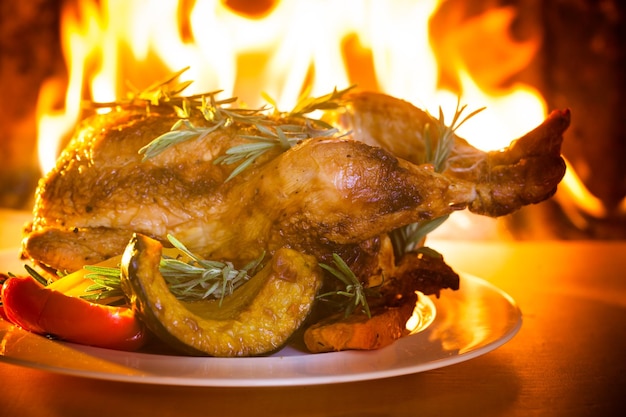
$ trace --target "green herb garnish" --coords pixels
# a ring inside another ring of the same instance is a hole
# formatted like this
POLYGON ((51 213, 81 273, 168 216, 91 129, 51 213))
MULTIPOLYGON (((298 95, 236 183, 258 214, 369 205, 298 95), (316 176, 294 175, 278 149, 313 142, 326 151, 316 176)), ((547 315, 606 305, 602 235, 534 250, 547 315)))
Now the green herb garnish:
MULTIPOLYGON (((447 167, 447 163, 454 144, 454 132, 469 119, 485 109, 485 107, 479 108, 461 119, 462 113, 466 110, 466 105, 461 106, 459 97, 451 124, 447 126, 445 122, 443 111, 439 107, 439 118, 430 116, 432 122, 425 125, 420 139, 424 141, 425 151, 424 163, 432 164, 436 172, 443 172, 447 167)), ((441 217, 407 225, 395 230, 390 233, 395 253, 398 258, 422 245, 427 234, 431 233, 448 219, 449 214, 441 217)))
POLYGON ((345 306, 345 316, 347 317, 353 313, 357 306, 361 305, 361 310, 371 319, 371 314, 367 300, 366 295, 367 288, 361 283, 353 272, 340 256, 334 253, 333 258, 334 267, 326 264, 321 263, 318 265, 340 280, 344 284, 344 288, 340 290, 324 293, 317 296, 318 299, 324 299, 328 300, 332 297, 339 296, 347 298, 345 306))
MULTIPOLYGON (((193 82, 189 81, 178 83, 175 81, 190 68, 186 67, 160 81, 156 82, 143 90, 140 90, 129 84, 127 84, 130 91, 124 99, 112 102, 93 102, 87 101, 82 103, 83 107, 96 109, 103 108, 113 108, 117 107, 126 108, 150 108, 150 106, 159 106, 165 104, 173 106, 181 106, 184 98, 178 95, 189 86, 193 82)), ((189 99, 196 99, 200 96, 190 96, 189 99)), ((203 94, 206 95, 217 94, 217 92, 203 94)))
MULTIPOLYGON (((221 304, 223 299, 249 280, 251 276, 255 274, 263 259, 264 254, 241 269, 235 269, 232 263, 206 260, 199 257, 187 249, 182 243, 172 236, 168 234, 168 240, 185 255, 186 259, 182 257, 175 258, 164 255, 161 260, 159 269, 170 290, 179 300, 192 301, 208 299, 219 299, 221 304)), ((85 290, 91 293, 81 297, 88 300, 95 301, 111 297, 119 297, 124 295, 121 286, 120 269, 115 267, 84 266, 91 272, 84 277, 93 280, 95 284, 85 290)))
POLYGON ((176 79, 189 68, 185 68, 162 82, 156 83, 143 91, 131 94, 128 100, 117 103, 103 103, 98 106, 107 107, 143 103, 147 106, 170 105, 175 111, 179 119, 167 132, 159 136, 140 149, 144 161, 155 157, 173 145, 190 140, 199 140, 220 129, 228 127, 236 123, 252 128, 257 133, 238 135, 251 142, 232 147, 215 160, 215 164, 240 164, 230 175, 226 181, 231 179, 246 169, 259 157, 271 149, 287 150, 303 139, 314 137, 332 136, 338 133, 338 129, 321 120, 306 116, 318 110, 336 109, 343 105, 343 95, 355 86, 342 90, 334 89, 331 93, 314 98, 308 96, 308 89, 301 95, 294 109, 288 112, 282 112, 277 109, 274 101, 266 95, 262 95, 274 109, 273 113, 268 112, 272 107, 267 105, 254 109, 234 107, 237 97, 220 100, 215 99, 219 91, 184 97, 178 96, 191 82, 175 84, 176 79), (202 125, 196 125, 191 120, 194 115, 201 116, 202 125), (279 120, 287 120, 285 124, 278 123, 279 120))
POLYGON ((458 98, 454 116, 450 126, 446 125, 442 108, 439 106, 439 118, 435 118, 431 116, 433 123, 427 123, 424 128, 422 137, 424 141, 426 150, 424 163, 428 163, 433 165, 436 172, 442 172, 446 169, 449 156, 454 145, 454 132, 469 119, 485 109, 484 107, 478 109, 461 119, 461 115, 465 110, 467 105, 460 106, 460 98, 458 98))
POLYGON ((294 108, 288 112, 282 112, 277 109, 275 101, 265 94, 262 95, 269 104, 256 109, 236 107, 237 97, 218 100, 216 97, 221 91, 185 96, 180 95, 191 83, 191 81, 180 82, 176 80, 190 67, 186 67, 163 80, 155 83, 142 91, 130 86, 131 90, 126 99, 114 102, 102 103, 86 103, 88 107, 97 108, 132 107, 149 109, 153 106, 170 106, 179 118, 169 131, 157 137, 139 150, 144 161, 157 156, 170 147, 189 140, 199 140, 220 129, 226 128, 236 123, 257 133, 238 135, 251 143, 233 146, 215 160, 216 164, 239 164, 225 181, 227 181, 244 171, 248 167, 260 156, 273 149, 284 151, 306 138, 332 136, 338 134, 338 129, 320 119, 307 116, 315 111, 336 109, 343 106, 344 95, 355 86, 340 90, 334 89, 331 93, 318 97, 309 97, 310 89, 305 89, 294 108), (203 120, 201 124, 194 124, 193 119, 203 120), (284 119, 287 123, 278 123, 284 119))
POLYGON ((24 267, 28 274, 39 283, 44 286, 46 286, 50 283, 49 280, 44 277, 40 274, 33 268, 27 264, 25 264, 24 267))
POLYGON ((265 255, 265 253, 239 270, 235 269, 232 263, 205 260, 192 253, 180 242, 172 236, 168 235, 169 241, 190 259, 184 261, 177 258, 163 257, 160 264, 160 271, 167 283, 171 292, 180 300, 194 300, 212 298, 220 298, 220 304, 225 296, 232 294, 234 290, 246 283, 257 270, 265 255))
POLYGON ((88 265, 83 268, 91 272, 85 274, 85 279, 90 279, 95 283, 84 290, 89 293, 80 297, 90 301, 97 301, 107 299, 123 300, 125 296, 121 288, 120 269, 117 267, 107 267, 88 265))
POLYGON ((230 164, 243 161, 230 175, 226 181, 230 180, 248 167, 259 157, 271 149, 279 149, 284 152, 292 147, 301 140, 316 137, 329 137, 338 134, 338 129, 320 119, 309 118, 305 115, 320 110, 337 109, 343 105, 343 96, 355 86, 351 86, 343 90, 334 89, 333 92, 316 98, 309 97, 310 90, 306 89, 293 109, 287 113, 279 111, 274 100, 264 94, 263 96, 274 108, 274 118, 268 118, 258 121, 254 126, 259 134, 255 135, 239 135, 252 143, 234 146, 226 151, 224 155, 216 159, 215 163, 224 164, 230 164), (274 125, 276 119, 292 121, 299 121, 300 123, 274 125))

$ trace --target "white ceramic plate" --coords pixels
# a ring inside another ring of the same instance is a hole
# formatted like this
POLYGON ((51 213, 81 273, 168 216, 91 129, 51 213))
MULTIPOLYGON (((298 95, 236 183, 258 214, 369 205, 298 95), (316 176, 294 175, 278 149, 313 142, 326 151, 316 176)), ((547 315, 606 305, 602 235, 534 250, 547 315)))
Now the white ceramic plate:
MULTIPOLYGON (((374 351, 349 351, 318 354, 310 354, 288 347, 268 357, 241 358, 205 358, 122 352, 53 341, 22 330, 0 319, 0 360, 23 366, 59 373, 98 379, 153 384, 162 384, 186 386, 216 386, 223 387, 307 385, 335 383, 377 379, 421 372, 451 365, 471 359, 493 350, 510 340, 518 331, 522 323, 521 312, 512 299, 505 293, 482 279, 463 274, 461 278, 461 289, 457 291, 443 291, 441 297, 425 304, 425 312, 436 313, 426 330, 402 338, 386 348, 374 351)), ((0 270, 21 273, 21 265, 15 257, 15 251, 0 252, 0 270)))

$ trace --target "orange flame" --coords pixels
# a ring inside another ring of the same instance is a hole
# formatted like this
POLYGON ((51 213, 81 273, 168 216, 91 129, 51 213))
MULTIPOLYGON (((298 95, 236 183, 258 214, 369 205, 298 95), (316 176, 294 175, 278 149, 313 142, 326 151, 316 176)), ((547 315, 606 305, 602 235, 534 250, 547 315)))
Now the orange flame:
MULTIPOLYGON (((342 1, 300 1, 168 0, 158 1, 87 0, 66 3, 62 15, 62 43, 67 65, 67 80, 51 79, 42 88, 38 105, 39 160, 44 174, 54 166, 62 140, 68 136, 81 117, 81 101, 86 100, 109 102, 126 95, 129 85, 143 88, 185 67, 191 67, 183 76, 194 81, 185 92, 190 94, 219 90, 226 96, 236 96, 251 106, 260 106, 261 92, 268 93, 283 110, 292 107, 305 86, 310 86, 312 95, 325 94, 333 88, 343 88, 355 84, 364 89, 377 90, 409 101, 435 114, 442 108, 445 116, 452 116, 458 98, 472 110, 484 106, 488 109, 462 126, 457 132, 475 146, 485 150, 499 149, 540 123, 546 115, 546 106, 539 92, 527 85, 505 83, 533 61, 541 42, 540 33, 518 42, 511 37, 511 27, 517 11, 510 7, 493 8, 475 17, 454 24, 453 30, 437 30, 431 23, 442 2, 437 0, 408 0, 389 2, 360 0, 342 1), (266 8, 263 13, 245 14, 228 6, 233 3, 266 8), (453 83, 441 82, 442 73, 453 83)), ((587 213, 600 216, 606 212, 602 203, 590 194, 573 171, 569 168, 558 198, 573 201, 587 213)))
POLYGON ((195 81, 185 93, 223 90, 225 95, 235 95, 250 105, 257 105, 262 92, 267 92, 283 109, 292 106, 305 85, 310 85, 312 95, 324 94, 335 87, 342 88, 357 83, 363 88, 375 89, 408 100, 433 113, 440 107, 451 116, 458 97, 474 108, 487 106, 487 111, 461 127, 460 134, 482 149, 500 148, 539 123, 545 115, 545 105, 539 93, 524 85, 486 90, 475 81, 476 76, 499 79, 522 68, 536 52, 538 40, 516 44, 508 34, 515 11, 509 8, 495 9, 467 22, 444 40, 458 50, 473 48, 472 54, 452 53, 459 91, 440 88, 438 79, 440 68, 429 40, 429 22, 441 2, 433 0, 387 2, 367 1, 277 1, 262 17, 250 17, 233 10, 224 1, 212 0, 190 2, 171 0, 157 2, 113 0, 88 0, 65 6, 62 16, 62 41, 68 69, 68 79, 61 110, 52 105, 59 100, 61 81, 52 81, 42 88, 39 110, 40 159, 44 173, 53 167, 60 138, 67 135, 80 117, 81 100, 110 101, 125 94, 128 83, 141 88, 189 65, 186 79, 195 81), (476 71, 471 57, 481 50, 487 70, 476 71), (491 52, 484 52, 485 37, 500 40, 491 52), (503 52, 507 54, 498 65, 491 65, 503 52), (484 132, 495 132, 498 137, 486 137, 484 132))

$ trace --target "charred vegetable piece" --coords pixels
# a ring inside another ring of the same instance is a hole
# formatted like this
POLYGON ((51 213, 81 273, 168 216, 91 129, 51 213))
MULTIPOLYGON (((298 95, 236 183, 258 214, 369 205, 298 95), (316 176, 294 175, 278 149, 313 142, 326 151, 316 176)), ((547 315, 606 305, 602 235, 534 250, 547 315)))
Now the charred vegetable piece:
POLYGON ((322 272, 315 258, 287 248, 278 250, 267 264, 244 285, 222 300, 208 300, 188 302, 178 300, 170 291, 159 270, 162 247, 158 241, 136 233, 131 240, 124 253, 121 264, 122 276, 122 286, 131 304, 138 312, 150 330, 171 346, 185 353, 198 355, 228 357, 262 355, 276 350, 284 345, 290 337, 301 325, 309 313, 322 279, 322 272))
POLYGON ((77 297, 73 297, 43 286, 31 277, 11 277, 2 285, 2 299, 4 314, 10 322, 34 333, 53 336, 65 341, 112 349, 134 351, 143 346, 147 337, 145 329, 132 310, 125 307, 115 307, 92 303, 77 297))

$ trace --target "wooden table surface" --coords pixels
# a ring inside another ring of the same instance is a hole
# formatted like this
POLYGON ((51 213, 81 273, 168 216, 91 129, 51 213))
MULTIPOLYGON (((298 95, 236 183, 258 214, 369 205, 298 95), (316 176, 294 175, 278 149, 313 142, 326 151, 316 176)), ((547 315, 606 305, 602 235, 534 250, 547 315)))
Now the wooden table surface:
MULTIPOLYGON (((518 334, 504 346, 477 358, 451 366, 411 375, 369 381, 313 386, 238 388, 183 387, 106 381, 60 375, 0 362, 0 416, 177 416, 346 416, 363 417, 386 416, 568 416, 618 416, 626 410, 626 242, 561 242, 551 241, 512 243, 480 242, 442 242, 434 243, 454 268, 486 279, 510 294, 517 302, 523 313, 523 325, 518 334)), ((19 216, 0 212, 0 241, 10 248, 19 216)))

